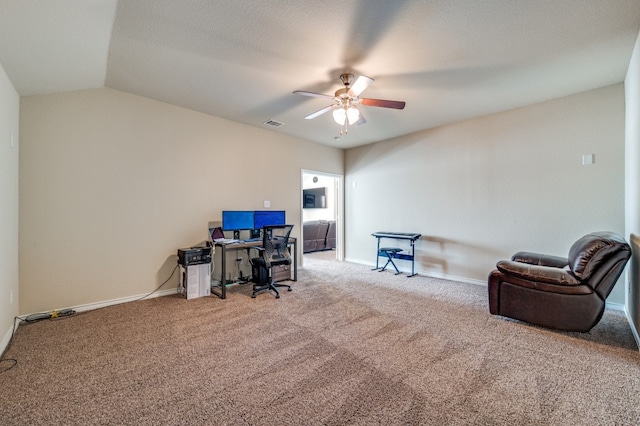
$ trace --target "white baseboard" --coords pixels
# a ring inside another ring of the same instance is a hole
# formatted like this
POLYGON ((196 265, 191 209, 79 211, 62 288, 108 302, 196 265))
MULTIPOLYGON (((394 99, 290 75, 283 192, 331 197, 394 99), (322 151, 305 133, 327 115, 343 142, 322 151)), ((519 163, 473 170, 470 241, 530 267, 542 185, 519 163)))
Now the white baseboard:
POLYGON ((629 314, 626 308, 624 309, 625 315, 629 324, 636 343, 636 344, 640 352, 640 337, 638 333, 638 329, 633 319, 629 314))
POLYGON ((160 297, 169 295, 173 295, 177 293, 177 288, 169 288, 171 289, 161 290, 157 291, 150 294, 143 294, 114 299, 98 302, 70 307, 69 309, 79 312, 87 311, 115 305, 123 303, 131 302, 139 300, 160 297))
MULTIPOLYGON (((157 291, 150 294, 143 294, 114 299, 98 302, 70 307, 65 309, 71 309, 78 312, 88 311, 105 307, 139 300, 159 297, 177 294, 177 288, 171 288, 169 289, 157 291)), ((21 322, 14 320, 14 324, 5 334, 3 338, 0 342, 0 354, 4 352, 10 342, 13 332, 17 329, 21 322)), ((22 320, 35 313, 24 315, 17 317, 22 320)), ((63 309, 60 308, 58 311, 63 309)))
MULTIPOLYGON (((450 280, 460 282, 485 286, 488 285, 487 281, 477 280, 445 274, 434 272, 427 272, 416 270, 419 275, 430 277, 450 280)), ((640 335, 638 334, 638 330, 632 318, 628 313, 625 305, 623 304, 611 302, 605 302, 605 308, 608 309, 624 312, 629 324, 636 343, 640 352, 640 335)), ((366 261, 359 259, 345 258, 345 261, 375 267, 375 263, 370 261, 366 261)), ((407 273, 411 272, 400 267, 398 269, 403 272, 407 273)))
POLYGON ((605 307, 612 310, 625 312, 626 311, 625 306, 626 305, 618 303, 610 302, 605 302, 605 307))
MULTIPOLYGON (((487 280, 478 280, 465 277, 461 277, 447 274, 440 273, 432 271, 426 271, 418 269, 413 270, 416 274, 428 277, 448 280, 472 284, 477 285, 487 286, 487 280)), ((375 267, 375 262, 367 261, 359 259, 345 258, 344 260, 348 262, 360 264, 375 267)), ((407 274, 411 274, 411 270, 399 266, 398 264, 398 269, 402 272, 407 274)), ((381 267, 385 264, 379 265, 381 267)))
POLYGON ((13 334, 17 328, 19 324, 19 322, 14 319, 13 323, 0 342, 0 354, 4 353, 4 352, 9 344, 13 334))

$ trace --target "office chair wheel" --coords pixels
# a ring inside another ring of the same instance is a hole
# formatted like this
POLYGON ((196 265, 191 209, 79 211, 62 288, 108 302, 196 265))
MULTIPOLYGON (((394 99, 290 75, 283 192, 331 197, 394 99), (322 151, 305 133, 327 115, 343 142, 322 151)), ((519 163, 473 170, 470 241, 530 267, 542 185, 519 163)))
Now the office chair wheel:
POLYGON ((252 298, 256 298, 256 294, 252 294, 251 297, 252 298))
POLYGON ((292 287, 291 289, 290 287, 286 290, 290 292, 291 290, 292 292, 292 287))
POLYGON ((280 298, 280 296, 278 293, 275 297, 276 299, 280 298))

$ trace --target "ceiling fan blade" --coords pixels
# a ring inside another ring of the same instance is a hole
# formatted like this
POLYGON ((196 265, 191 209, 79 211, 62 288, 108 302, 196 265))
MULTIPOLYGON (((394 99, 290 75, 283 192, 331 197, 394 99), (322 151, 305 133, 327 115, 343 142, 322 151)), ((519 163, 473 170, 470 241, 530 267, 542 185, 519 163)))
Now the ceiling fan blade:
POLYGON ((350 96, 357 97, 370 85, 375 81, 368 77, 361 75, 356 80, 349 90, 348 93, 350 96))
POLYGON ((360 104, 367 106, 372 106, 388 108, 399 109, 404 109, 406 103, 403 101, 384 100, 378 99, 369 99, 365 98, 360 100, 360 104))
POLYGON ((333 104, 306 116, 305 119, 312 119, 325 113, 333 109, 338 106, 337 104, 333 104))
POLYGON ((335 96, 323 94, 312 92, 297 90, 292 93, 306 96, 315 97, 328 98, 333 99, 334 97, 335 96))

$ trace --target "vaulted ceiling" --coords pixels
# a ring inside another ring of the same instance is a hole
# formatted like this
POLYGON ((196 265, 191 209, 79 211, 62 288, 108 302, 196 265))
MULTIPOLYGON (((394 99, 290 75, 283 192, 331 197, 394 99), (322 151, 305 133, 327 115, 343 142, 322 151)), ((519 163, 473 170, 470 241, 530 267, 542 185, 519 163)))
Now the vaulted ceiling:
POLYGON ((103 87, 113 88, 243 123, 342 148, 354 147, 472 118, 622 82, 640 29, 640 0, 318 0, 314 1, 278 0, 215 1, 203 0, 0 0, 0 62, 21 96, 103 87), (339 138, 340 128, 328 113, 307 121, 303 117, 332 103, 330 99, 293 95, 294 89, 331 94, 343 86, 338 77, 344 71, 376 79, 361 97, 407 101, 405 110, 360 106, 367 124, 349 127, 349 133, 339 138), (276 128, 262 124, 270 119, 285 124, 276 128))

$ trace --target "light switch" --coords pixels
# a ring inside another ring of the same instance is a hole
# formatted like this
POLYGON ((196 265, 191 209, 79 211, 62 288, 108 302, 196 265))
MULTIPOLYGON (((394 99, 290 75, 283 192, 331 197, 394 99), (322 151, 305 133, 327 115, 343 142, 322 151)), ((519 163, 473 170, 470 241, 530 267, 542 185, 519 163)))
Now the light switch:
POLYGON ((14 135, 12 132, 10 135, 10 148, 13 149, 15 145, 14 139, 14 135))
POLYGON ((265 208, 270 208, 270 202, 269 200, 265 200, 263 205, 264 205, 265 208))
POLYGON ((584 154, 582 157, 582 164, 585 165, 590 165, 594 163, 594 154, 584 154))

